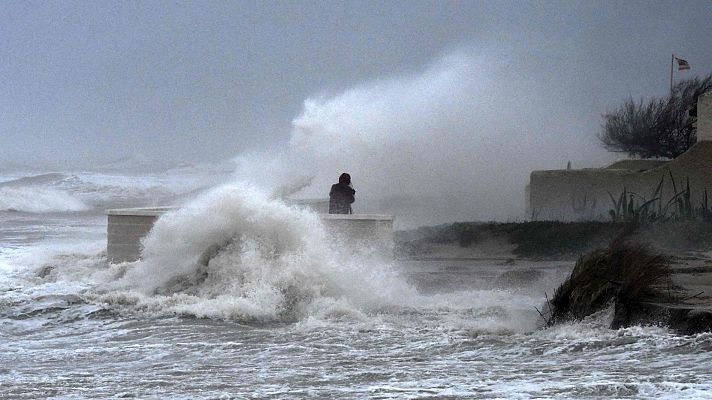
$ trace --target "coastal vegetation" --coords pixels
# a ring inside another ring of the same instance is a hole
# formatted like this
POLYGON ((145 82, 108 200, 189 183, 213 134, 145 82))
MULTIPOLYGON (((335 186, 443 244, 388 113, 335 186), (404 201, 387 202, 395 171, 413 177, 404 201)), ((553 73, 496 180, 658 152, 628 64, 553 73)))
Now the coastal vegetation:
POLYGON ((632 97, 623 102, 617 109, 603 115, 604 123, 599 138, 603 146, 610 151, 626 153, 633 157, 648 158, 674 158, 683 153, 696 142, 696 107, 698 96, 712 90, 712 74, 702 78, 697 77, 682 81, 675 85, 667 97, 635 101, 632 97))
POLYGON ((624 187, 622 191, 617 197, 609 192, 612 205, 609 214, 613 222, 620 222, 648 224, 672 221, 680 221, 701 220, 707 222, 712 222, 712 201, 709 197, 707 189, 703 191, 702 200, 697 204, 693 204, 689 178, 685 178, 685 184, 679 187, 671 172, 669 178, 673 194, 666 202, 662 195, 662 190, 667 176, 662 176, 651 196, 647 198, 624 187))
MULTIPOLYGON (((613 315, 609 326, 614 329, 636 325, 656 325, 665 326, 681 334, 693 334, 712 331, 712 311, 689 302, 696 297, 705 295, 704 290, 690 295, 688 288, 676 284, 672 277, 680 266, 672 267, 674 256, 668 256, 653 247, 643 244, 630 235, 636 231, 633 225, 625 228, 607 247, 596 249, 580 256, 571 273, 555 291, 551 300, 547 295, 543 312, 536 308, 548 327, 564 322, 583 319, 599 311, 612 307, 613 315)), ((703 272, 708 268, 703 268, 696 271, 703 272)))
POLYGON ((574 319, 581 319, 613 303, 619 308, 647 301, 668 302, 675 298, 670 277, 671 273, 667 257, 644 245, 624 243, 620 240, 613 240, 607 247, 595 250, 580 256, 571 274, 557 289, 548 305, 547 326, 574 319))

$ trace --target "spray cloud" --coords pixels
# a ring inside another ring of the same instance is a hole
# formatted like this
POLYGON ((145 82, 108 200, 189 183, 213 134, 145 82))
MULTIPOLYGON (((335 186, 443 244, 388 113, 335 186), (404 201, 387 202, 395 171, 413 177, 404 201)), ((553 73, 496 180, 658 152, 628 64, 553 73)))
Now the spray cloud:
MULTIPOLYGON (((490 59, 462 51, 440 58, 421 72, 363 84, 330 96, 324 95, 307 99, 301 114, 295 118, 288 148, 261 169, 275 175, 268 179, 262 174, 260 181, 292 180, 302 176, 313 176, 312 184, 302 195, 309 197, 324 197, 341 172, 351 172, 357 192, 356 212, 388 212, 397 215, 401 225, 417 225, 458 220, 487 220, 519 218, 524 216, 524 189, 532 169, 561 167, 571 155, 590 153, 590 142, 579 140, 570 133, 579 131, 574 112, 563 109, 553 113, 547 97, 565 98, 565 94, 549 92, 533 79, 504 72, 491 71, 490 59)), ((254 168, 244 168, 249 162, 244 162, 241 172, 254 176, 254 168)))

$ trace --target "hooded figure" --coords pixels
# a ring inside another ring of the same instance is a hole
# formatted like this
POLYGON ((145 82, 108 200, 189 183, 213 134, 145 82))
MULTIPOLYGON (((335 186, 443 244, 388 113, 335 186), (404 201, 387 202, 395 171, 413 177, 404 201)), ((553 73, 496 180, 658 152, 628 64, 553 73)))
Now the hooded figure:
POLYGON ((352 204, 355 200, 355 191, 351 185, 351 179, 349 173, 342 173, 339 178, 339 183, 332 185, 329 195, 330 196, 329 209, 329 214, 352 214, 351 202, 352 204))

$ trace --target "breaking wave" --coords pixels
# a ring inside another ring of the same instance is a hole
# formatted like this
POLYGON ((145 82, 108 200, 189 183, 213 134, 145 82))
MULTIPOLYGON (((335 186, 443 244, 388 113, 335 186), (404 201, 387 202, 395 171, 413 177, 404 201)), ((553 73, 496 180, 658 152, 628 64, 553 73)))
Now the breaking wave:
POLYGON ((56 186, 68 178, 65 174, 57 173, 48 173, 44 174, 27 176, 2 182, 0 182, 0 211, 13 211, 35 213, 78 211, 87 210, 87 206, 84 202, 56 186))
POLYGON ((86 172, 74 174, 50 173, 27 176, 0 182, 0 211, 17 211, 35 213, 82 211, 91 209, 102 210, 107 208, 170 205, 194 195, 217 178, 213 175, 209 177, 203 176, 200 171, 186 171, 184 175, 174 176, 150 175, 120 176, 86 172))
POLYGON ((144 259, 129 266, 124 276, 100 289, 98 299, 114 308, 144 311, 161 315, 174 314, 224 319, 270 321, 298 320, 308 316, 354 314, 396 304, 396 299, 414 296, 417 291, 401 279, 389 263, 379 259, 370 248, 347 249, 325 230, 317 215, 309 211, 288 206, 265 193, 244 185, 228 185, 210 191, 184 207, 161 217, 144 241, 144 259))
POLYGON ((33 186, 27 187, 6 186, 0 188, 0 211, 17 211, 35 213, 62 212, 73 211, 82 211, 88 209, 88 206, 80 200, 63 191, 50 188, 33 186))
POLYGON ((3 182, 0 182, 0 187, 12 187, 23 186, 38 185, 55 184, 63 180, 67 179, 67 176, 61 173, 45 173, 47 174, 42 174, 23 177, 3 182))

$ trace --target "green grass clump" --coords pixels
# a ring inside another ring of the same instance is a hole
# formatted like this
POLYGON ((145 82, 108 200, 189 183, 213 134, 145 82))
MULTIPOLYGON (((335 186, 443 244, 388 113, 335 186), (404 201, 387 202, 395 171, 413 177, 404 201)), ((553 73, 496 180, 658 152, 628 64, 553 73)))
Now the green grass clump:
POLYGON ((673 196, 665 202, 662 196, 666 175, 662 177, 649 199, 634 192, 628 190, 624 187, 617 199, 612 193, 608 193, 612 203, 612 208, 608 211, 613 222, 625 222, 643 224, 649 224, 688 221, 699 221, 712 222, 712 209, 706 188, 704 189, 702 199, 699 205, 694 205, 691 200, 692 194, 689 177, 685 177, 685 185, 679 189, 672 173, 668 171, 670 183, 673 191, 673 196))

